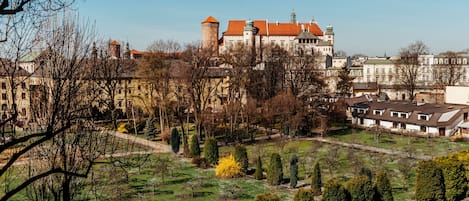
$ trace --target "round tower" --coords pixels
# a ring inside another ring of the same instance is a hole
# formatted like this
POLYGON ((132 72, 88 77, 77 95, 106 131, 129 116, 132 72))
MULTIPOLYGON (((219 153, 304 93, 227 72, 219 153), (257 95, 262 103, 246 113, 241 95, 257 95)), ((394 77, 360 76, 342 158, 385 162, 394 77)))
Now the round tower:
POLYGON ((118 41, 114 40, 112 40, 111 42, 110 40, 109 47, 109 53, 111 57, 116 58, 120 58, 120 43, 118 41))
POLYGON ((219 52, 218 51, 218 41, 219 25, 219 21, 212 16, 208 16, 201 24, 202 30, 202 48, 211 50, 213 52, 212 56, 218 56, 219 52))

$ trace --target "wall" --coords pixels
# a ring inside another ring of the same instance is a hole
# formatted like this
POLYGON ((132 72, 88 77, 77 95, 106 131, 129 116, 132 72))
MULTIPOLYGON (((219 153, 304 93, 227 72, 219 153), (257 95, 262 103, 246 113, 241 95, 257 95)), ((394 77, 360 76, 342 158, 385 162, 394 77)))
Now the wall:
POLYGON ((447 86, 446 89, 445 98, 445 102, 451 104, 462 104, 469 105, 469 87, 467 86, 447 86))

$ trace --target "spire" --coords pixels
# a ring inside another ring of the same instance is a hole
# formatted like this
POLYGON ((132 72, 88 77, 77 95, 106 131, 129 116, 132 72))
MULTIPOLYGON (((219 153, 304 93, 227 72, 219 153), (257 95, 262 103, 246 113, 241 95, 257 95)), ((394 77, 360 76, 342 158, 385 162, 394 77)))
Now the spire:
POLYGON ((291 18, 290 23, 296 23, 296 15, 294 11, 293 9, 290 15, 291 18))
POLYGON ((96 47, 96 43, 94 41, 92 45, 92 50, 91 55, 93 59, 96 59, 98 55, 97 56, 98 52, 96 47))
POLYGON ((126 44, 124 55, 125 60, 126 59, 130 59, 130 51, 129 44, 127 41, 126 44))

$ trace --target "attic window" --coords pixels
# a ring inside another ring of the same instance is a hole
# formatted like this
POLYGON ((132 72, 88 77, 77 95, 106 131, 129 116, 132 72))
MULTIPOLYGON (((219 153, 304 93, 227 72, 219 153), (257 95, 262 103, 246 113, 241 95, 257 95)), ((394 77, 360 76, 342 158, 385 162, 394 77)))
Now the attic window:
POLYGON ((374 115, 382 115, 384 111, 382 110, 374 110, 374 115))

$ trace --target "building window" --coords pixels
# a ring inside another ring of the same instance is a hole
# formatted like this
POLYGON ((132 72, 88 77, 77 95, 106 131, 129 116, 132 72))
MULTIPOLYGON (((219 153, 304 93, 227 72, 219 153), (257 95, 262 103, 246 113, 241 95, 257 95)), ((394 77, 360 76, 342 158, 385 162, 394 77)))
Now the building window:
POLYGON ((398 128, 398 122, 393 122, 392 128, 398 128))
POLYGON ((122 107, 122 100, 118 100, 118 107, 122 107))
POLYGON ((398 117, 398 113, 397 112, 393 112, 391 113, 392 117, 398 117))
POLYGON ((26 83, 24 82, 21 83, 21 88, 24 89, 26 88, 26 83))
POLYGON ((406 129, 406 124, 404 123, 399 124, 401 125, 401 129, 406 129))
POLYGON ((118 94, 121 94, 122 92, 122 90, 120 89, 118 89, 118 94))
POLYGON ((419 115, 419 120, 428 120, 427 115, 419 115))
POLYGON ((137 88, 139 89, 137 90, 141 90, 141 86, 139 84, 137 88))
POLYGON ((21 114, 23 115, 21 116, 26 116, 26 108, 22 108, 21 114))
POLYGON ((420 131, 422 132, 426 132, 426 126, 422 125, 421 127, 420 125, 420 131))
POLYGON ((7 104, 2 104, 2 111, 6 111, 7 109, 7 104))
POLYGON ((26 93, 22 93, 21 96, 22 99, 26 99, 26 93))
POLYGON ((2 86, 1 84, 2 89, 6 89, 6 83, 4 82, 2 82, 2 86))
POLYGON ((7 100, 7 94, 6 93, 2 93, 2 100, 7 100))

